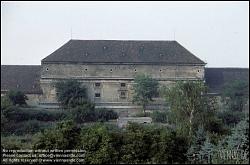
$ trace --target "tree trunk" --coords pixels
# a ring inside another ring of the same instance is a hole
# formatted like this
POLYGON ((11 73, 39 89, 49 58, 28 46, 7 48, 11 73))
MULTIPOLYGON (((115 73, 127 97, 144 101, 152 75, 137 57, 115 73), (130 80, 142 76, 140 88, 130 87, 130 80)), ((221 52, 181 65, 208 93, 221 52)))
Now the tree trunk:
POLYGON ((192 109, 191 112, 189 121, 190 123, 189 136, 191 136, 192 130, 192 122, 194 109, 192 109))
POLYGON ((146 108, 145 104, 142 105, 144 116, 145 118, 146 116, 145 108, 146 108))

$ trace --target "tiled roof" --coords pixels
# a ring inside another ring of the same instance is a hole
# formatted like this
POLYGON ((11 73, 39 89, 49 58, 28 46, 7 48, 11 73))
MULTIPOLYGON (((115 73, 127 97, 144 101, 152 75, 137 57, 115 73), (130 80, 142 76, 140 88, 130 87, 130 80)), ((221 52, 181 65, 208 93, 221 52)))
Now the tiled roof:
POLYGON ((40 74, 41 66, 37 65, 1 65, 1 92, 7 91, 10 90, 17 90, 22 91, 27 94, 41 94, 42 92, 41 88, 40 87, 40 74))
POLYGON ((153 63, 162 64, 198 64, 205 65, 205 63, 190 52, 182 46, 176 41, 147 41, 125 40, 70 40, 65 44, 54 52, 42 60, 42 63, 126 63, 139 64, 144 63, 149 64, 153 63))

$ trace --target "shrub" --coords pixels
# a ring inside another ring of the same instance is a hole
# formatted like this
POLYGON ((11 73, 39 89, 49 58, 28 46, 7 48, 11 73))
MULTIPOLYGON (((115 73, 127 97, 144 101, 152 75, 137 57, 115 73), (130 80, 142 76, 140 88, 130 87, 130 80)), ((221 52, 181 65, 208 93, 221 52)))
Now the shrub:
POLYGON ((28 98, 23 92, 19 91, 11 91, 13 90, 9 91, 6 95, 7 98, 11 101, 13 105, 26 105, 26 100, 28 100, 28 98))
POLYGON ((7 135, 13 134, 14 135, 18 135, 33 134, 43 130, 52 126, 54 124, 51 122, 44 122, 36 120, 27 120, 29 121, 25 121, 19 122, 9 121, 7 125, 2 126, 1 131, 2 134, 7 135))
POLYGON ((102 109, 98 109, 94 110, 96 111, 98 117, 97 120, 100 121, 107 121, 112 119, 116 119, 118 118, 118 114, 112 110, 102 109))
POLYGON ((76 80, 66 80, 64 81, 60 81, 56 83, 55 84, 56 89, 57 93, 57 99, 61 104, 64 107, 69 107, 67 108, 74 107, 75 107, 81 104, 87 100, 86 88, 82 86, 80 82, 76 80))
POLYGON ((112 110, 100 109, 95 109, 93 104, 89 103, 82 105, 75 108, 70 109, 69 118, 73 120, 78 123, 90 122, 101 121, 107 121, 111 119, 116 119, 118 116, 118 114, 112 110))
POLYGON ((222 118, 222 120, 224 124, 229 126, 233 126, 241 121, 244 117, 244 113, 237 111, 226 110, 224 111, 219 113, 218 116, 221 120, 222 118))
POLYGON ((74 149, 78 148, 80 140, 80 128, 71 120, 66 120, 68 121, 63 121, 57 124, 56 127, 51 128, 46 130, 41 133, 37 142, 35 142, 33 148, 36 149, 74 149))
POLYGON ((154 111, 151 115, 153 122, 167 123, 168 121, 168 114, 169 113, 165 112, 154 111))
POLYGON ((1 145, 3 149, 30 149, 32 148, 32 144, 37 140, 37 135, 32 135, 28 134, 24 136, 17 136, 13 135, 7 136, 1 136, 1 145))
POLYGON ((3 110, 13 105, 11 101, 8 97, 4 96, 2 96, 1 99, 1 110, 3 110))
POLYGON ((48 121, 53 121, 60 120, 66 117, 67 114, 66 113, 68 112, 59 110, 58 111, 44 110, 45 109, 38 110, 30 108, 23 108, 12 106, 7 108, 3 111, 3 113, 8 120, 12 120, 16 122, 18 122, 30 120, 48 121))

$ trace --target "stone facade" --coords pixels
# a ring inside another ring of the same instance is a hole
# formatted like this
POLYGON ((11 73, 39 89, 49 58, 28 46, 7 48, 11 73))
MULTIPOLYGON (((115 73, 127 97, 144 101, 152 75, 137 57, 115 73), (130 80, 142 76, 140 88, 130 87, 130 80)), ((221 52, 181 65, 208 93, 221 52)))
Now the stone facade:
MULTIPOLYGON (((159 81, 161 85, 168 85, 173 83, 177 80, 203 80, 204 76, 204 66, 198 65, 138 65, 98 64, 43 64, 41 70, 41 80, 40 84, 43 91, 43 100, 42 98, 44 104, 52 104, 56 103, 56 93, 54 83, 61 80, 66 79, 76 79, 81 82, 87 89, 88 97, 92 102, 96 103, 96 107, 102 107, 118 109, 127 109, 129 108, 136 109, 140 108, 137 105, 132 104, 133 91, 132 87, 134 82, 133 80, 137 74, 147 74, 151 76, 159 81)), ((161 99, 156 99, 155 105, 156 103, 162 104, 161 99)))
MULTIPOLYGON (((75 79, 81 82, 84 87, 86 87, 89 100, 95 103, 97 108, 108 108, 117 110, 125 116, 138 112, 142 107, 132 103, 134 78, 139 74, 146 74, 159 81, 160 85, 165 85, 170 86, 178 80, 204 80, 204 69, 205 63, 186 49, 176 41, 141 41, 111 40, 70 40, 41 61, 41 66, 1 66, 1 88, 1 95, 5 90, 16 89, 20 90, 29 95, 29 104, 47 107, 58 107, 56 96, 55 82, 70 79, 75 79)), ((146 109, 160 109, 164 108, 164 99, 157 97, 152 105, 148 105, 146 109)))

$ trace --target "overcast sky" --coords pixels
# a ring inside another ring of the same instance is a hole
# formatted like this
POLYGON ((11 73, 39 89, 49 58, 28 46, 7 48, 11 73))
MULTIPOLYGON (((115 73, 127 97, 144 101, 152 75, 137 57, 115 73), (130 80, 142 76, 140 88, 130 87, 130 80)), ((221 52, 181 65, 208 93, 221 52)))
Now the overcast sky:
POLYGON ((249 67, 249 2, 234 2, 1 2, 1 65, 39 65, 41 60, 71 39, 71 29, 72 29, 72 39, 98 40, 102 39, 131 40, 176 40, 195 55, 207 63, 207 67, 249 67))

